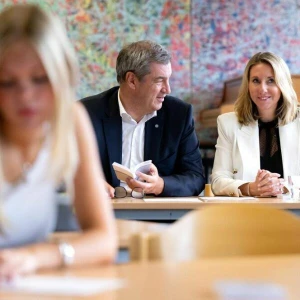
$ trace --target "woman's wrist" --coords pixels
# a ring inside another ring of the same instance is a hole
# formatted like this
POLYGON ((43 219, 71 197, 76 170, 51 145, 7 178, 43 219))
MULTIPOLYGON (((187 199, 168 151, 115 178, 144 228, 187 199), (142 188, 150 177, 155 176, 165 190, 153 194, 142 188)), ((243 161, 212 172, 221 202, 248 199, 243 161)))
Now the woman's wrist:
POLYGON ((73 264, 75 255, 75 251, 73 246, 71 244, 64 241, 60 241, 58 244, 59 251, 61 256, 61 266, 63 267, 67 267, 73 264))
POLYGON ((248 196, 255 196, 255 189, 254 191, 252 183, 254 182, 249 182, 248 185, 248 196))
POLYGON ((240 186, 239 187, 239 191, 240 189, 241 196, 249 196, 253 195, 251 193, 252 190, 250 186, 250 182, 247 182, 245 183, 240 186))
POLYGON ((29 247, 36 260, 36 269, 45 269, 50 268, 61 267, 62 263, 62 259, 60 251, 58 246, 57 243, 43 243, 39 244, 34 244, 30 246, 29 247))

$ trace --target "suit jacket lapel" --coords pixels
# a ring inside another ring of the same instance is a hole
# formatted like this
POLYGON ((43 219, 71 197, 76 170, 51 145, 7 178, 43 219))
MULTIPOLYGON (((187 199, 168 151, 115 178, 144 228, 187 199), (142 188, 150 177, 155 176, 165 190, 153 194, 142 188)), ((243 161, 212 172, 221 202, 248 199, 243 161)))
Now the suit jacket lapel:
POLYGON ((153 118, 146 122, 145 127, 145 134, 144 155, 144 160, 148 160, 151 159, 154 164, 158 161, 159 161, 159 152, 162 136, 163 131, 164 119, 163 108, 158 111, 157 112, 157 116, 153 118))
POLYGON ((300 142, 300 135, 299 137, 300 129, 300 119, 297 118, 295 121, 284 126, 279 126, 280 144, 283 164, 284 176, 286 179, 288 175, 300 175, 300 164, 299 160, 300 142))
POLYGON ((114 171, 112 167, 112 163, 115 162, 122 163, 122 120, 120 116, 118 101, 118 93, 117 90, 109 100, 108 107, 107 105, 106 112, 107 118, 104 118, 103 123, 107 148, 110 164, 112 174, 114 174, 114 171))
POLYGON ((258 125, 256 121, 255 123, 247 126, 242 126, 237 132, 237 140, 238 146, 240 153, 243 166, 243 178, 247 179, 256 178, 257 172, 260 168, 260 153, 259 140, 258 125))

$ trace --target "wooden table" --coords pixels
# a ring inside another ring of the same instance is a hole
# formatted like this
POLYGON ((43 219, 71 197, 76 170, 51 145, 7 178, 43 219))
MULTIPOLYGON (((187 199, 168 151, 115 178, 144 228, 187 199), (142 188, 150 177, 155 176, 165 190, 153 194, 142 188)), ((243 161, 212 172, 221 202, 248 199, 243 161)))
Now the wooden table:
MULTIPOLYGON (((269 256, 217 259, 205 259, 191 262, 173 263, 154 262, 141 264, 131 264, 107 267, 94 266, 89 268, 81 268, 65 271, 44 272, 42 275, 72 276, 106 278, 117 278, 125 280, 125 287, 120 289, 92 296, 93 297, 75 298, 76 299, 121 300, 195 300, 214 300, 218 299, 214 287, 217 282, 227 280, 236 280, 246 282, 251 282, 268 283, 280 285, 286 293, 286 300, 300 300, 300 294, 299 276, 300 264, 300 255, 293 255, 291 256, 269 256)), ((66 299, 66 297, 51 296, 30 295, 0 292, 0 299, 12 299, 16 300, 23 299, 66 299)))
POLYGON ((292 202, 288 200, 277 198, 257 198, 254 200, 242 200, 237 197, 232 197, 231 201, 216 201, 204 202, 199 200, 199 202, 187 202, 191 199, 194 200, 199 198, 197 197, 189 197, 173 198, 177 200, 180 199, 180 202, 168 202, 164 201, 164 198, 156 198, 157 200, 161 200, 161 202, 155 202, 151 203, 143 201, 144 200, 127 197, 122 199, 112 199, 113 206, 116 218, 121 219, 144 220, 167 221, 173 221, 178 219, 191 210, 196 209, 200 209, 212 205, 217 205, 229 203, 245 203, 248 205, 255 203, 261 203, 265 205, 270 205, 279 208, 288 210, 300 216, 300 202, 292 202))
MULTIPOLYGON (((111 199, 116 218, 120 219, 135 220, 146 220, 171 222, 180 218, 189 211, 195 209, 200 209, 212 205, 216 205, 230 203, 245 203, 248 205, 255 203, 261 203, 265 205, 270 205, 282 209, 288 210, 300 216, 300 202, 292 202, 288 200, 277 198, 256 198, 256 200, 250 200, 246 201, 234 196, 230 201, 216 201, 204 202, 200 200, 196 202, 190 202, 188 201, 198 199, 198 197, 188 197, 174 198, 177 202, 166 202, 164 198, 160 198, 156 197, 156 200, 161 200, 161 202, 156 202, 150 203, 140 199, 136 199, 129 197, 120 199, 111 199)), ((70 210, 68 203, 61 203, 60 205, 57 229, 59 231, 77 230, 78 226, 77 222, 70 210)))

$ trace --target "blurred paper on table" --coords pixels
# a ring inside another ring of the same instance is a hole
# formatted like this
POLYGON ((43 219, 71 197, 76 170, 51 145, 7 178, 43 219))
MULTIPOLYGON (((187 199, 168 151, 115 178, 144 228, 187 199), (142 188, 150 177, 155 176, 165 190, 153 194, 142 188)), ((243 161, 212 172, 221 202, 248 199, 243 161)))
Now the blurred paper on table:
POLYGON ((109 279, 78 277, 70 277, 48 276, 30 276, 26 277, 20 277, 10 283, 0 283, 0 291, 5 291, 23 293, 38 294, 49 295, 84 296, 90 296, 90 295, 102 293, 107 291, 121 288, 125 286, 125 281, 120 279, 109 279))
POLYGON ((252 200, 256 201, 258 200, 254 197, 231 197, 221 196, 209 197, 205 197, 199 196, 199 199, 203 200, 204 202, 217 201, 227 201, 232 202, 239 201, 252 200))
POLYGON ((198 198, 192 197, 173 197, 169 198, 165 197, 154 197, 152 198, 146 198, 142 199, 146 202, 150 202, 148 203, 155 202, 192 202, 201 203, 201 202, 198 198))
POLYGON ((281 285, 264 282, 256 282, 232 280, 233 281, 227 280, 223 280, 225 281, 220 281, 215 284, 214 287, 220 300, 287 300, 287 294, 285 289, 281 285))

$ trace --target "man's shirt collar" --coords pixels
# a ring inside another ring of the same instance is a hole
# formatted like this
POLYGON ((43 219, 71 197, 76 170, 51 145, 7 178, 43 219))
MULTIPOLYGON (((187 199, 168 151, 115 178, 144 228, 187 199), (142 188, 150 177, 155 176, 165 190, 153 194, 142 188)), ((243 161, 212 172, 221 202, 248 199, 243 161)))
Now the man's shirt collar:
MULTIPOLYGON (((120 98, 120 88, 118 91, 118 101, 120 113, 120 115, 122 119, 122 121, 130 123, 134 122, 137 123, 131 116, 131 115, 127 113, 124 107, 120 98)), ((157 111, 155 111, 151 113, 144 116, 142 120, 145 122, 151 119, 152 118, 157 116, 157 111)))

